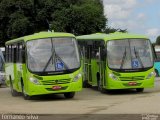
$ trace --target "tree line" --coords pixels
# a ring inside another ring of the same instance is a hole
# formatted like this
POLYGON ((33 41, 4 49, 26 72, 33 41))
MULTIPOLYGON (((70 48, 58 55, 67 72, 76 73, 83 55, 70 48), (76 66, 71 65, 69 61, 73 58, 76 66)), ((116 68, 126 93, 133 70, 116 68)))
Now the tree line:
POLYGON ((107 26, 107 19, 104 15, 103 4, 102 0, 0 0, 0 42, 1 46, 4 45, 5 41, 26 35, 32 34, 36 32, 43 31, 45 31, 49 29, 53 29, 55 31, 72 33, 76 35, 88 34, 98 32, 103 32, 108 33, 117 31, 126 32, 127 30, 116 29, 108 27, 107 26))

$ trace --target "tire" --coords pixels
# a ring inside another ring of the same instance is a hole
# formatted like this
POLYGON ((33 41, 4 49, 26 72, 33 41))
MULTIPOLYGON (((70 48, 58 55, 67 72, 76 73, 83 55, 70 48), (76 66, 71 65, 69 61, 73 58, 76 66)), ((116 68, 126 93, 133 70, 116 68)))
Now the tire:
POLYGON ((17 91, 13 89, 13 85, 11 79, 10 81, 10 85, 11 95, 14 97, 18 96, 18 92, 17 91))
POLYGON ((159 74, 157 69, 155 69, 156 78, 157 77, 159 77, 159 74))
POLYGON ((22 94, 24 99, 27 100, 31 99, 31 96, 30 96, 26 94, 24 88, 24 84, 22 87, 22 94))
POLYGON ((143 92, 144 90, 144 88, 137 88, 136 91, 139 92, 143 92))
POLYGON ((75 92, 67 92, 69 93, 64 93, 65 98, 68 98, 69 99, 74 97, 75 96, 75 92))

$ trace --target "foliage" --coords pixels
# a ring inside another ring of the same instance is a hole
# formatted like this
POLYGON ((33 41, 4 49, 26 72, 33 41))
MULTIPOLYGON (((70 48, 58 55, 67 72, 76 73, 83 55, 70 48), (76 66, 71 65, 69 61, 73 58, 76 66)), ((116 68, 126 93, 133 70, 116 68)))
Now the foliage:
POLYGON ((109 33, 113 33, 117 31, 120 32, 126 33, 127 31, 127 29, 121 29, 109 28, 111 27, 107 28, 109 27, 105 28, 104 32, 108 34, 109 33))
POLYGON ((55 11, 52 15, 53 20, 51 28, 52 27, 54 30, 59 31, 64 31, 68 32, 73 33, 76 35, 87 34, 92 33, 98 31, 100 31, 105 28, 106 20, 106 19, 103 13, 103 7, 100 1, 99 3, 98 0, 80 0, 76 2, 78 3, 69 4, 68 7, 65 8, 65 7, 60 10, 55 11))
POLYGON ((103 31, 107 33, 111 31, 118 31, 115 29, 106 28, 107 19, 105 17, 103 11, 103 5, 102 0, 0 0, 0 14, 1 12, 0 19, 0 42, 4 43, 7 40, 31 34, 35 32, 44 31, 48 30, 50 28, 54 30, 55 31, 59 31, 72 33, 76 35, 87 34, 93 33, 96 32, 103 32, 103 31))

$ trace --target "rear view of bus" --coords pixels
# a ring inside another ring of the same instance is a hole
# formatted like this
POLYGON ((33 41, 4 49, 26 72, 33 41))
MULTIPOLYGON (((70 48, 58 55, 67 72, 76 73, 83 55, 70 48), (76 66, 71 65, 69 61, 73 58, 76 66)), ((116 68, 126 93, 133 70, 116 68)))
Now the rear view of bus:
POLYGON ((67 33, 41 32, 28 36, 26 36, 17 40, 13 40, 6 43, 7 48, 12 48, 8 52, 12 51, 17 56, 23 57, 22 63, 18 62, 14 62, 17 58, 11 63, 9 61, 7 66, 6 64, 6 73, 10 76, 6 79, 10 81, 11 91, 13 96, 17 92, 22 92, 25 99, 29 99, 30 96, 37 95, 57 93, 63 93, 66 98, 73 98, 76 91, 80 91, 82 88, 82 81, 81 68, 78 47, 74 35, 67 33), (22 44, 21 48, 21 52, 17 52, 20 47, 19 44, 22 44))
POLYGON ((82 50, 84 57, 83 64, 84 62, 84 69, 86 72, 85 79, 87 80, 84 82, 92 86, 98 86, 98 89, 103 92, 104 90, 109 89, 107 90, 120 89, 135 89, 139 92, 143 92, 144 88, 149 88, 154 86, 154 82, 155 74, 154 76, 153 57, 153 53, 150 41, 149 40, 146 36, 126 33, 115 33, 109 34, 97 33, 95 34, 85 35, 77 37, 78 41, 79 44, 82 49, 82 50))

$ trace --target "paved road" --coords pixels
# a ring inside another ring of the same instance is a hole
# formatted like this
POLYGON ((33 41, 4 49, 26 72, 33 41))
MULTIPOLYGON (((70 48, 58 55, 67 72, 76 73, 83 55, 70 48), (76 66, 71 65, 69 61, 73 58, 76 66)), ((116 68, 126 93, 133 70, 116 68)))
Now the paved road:
POLYGON ((23 114, 160 114, 160 78, 157 78, 155 82, 155 87, 151 89, 145 89, 143 93, 138 93, 134 90, 126 90, 116 91, 109 93, 103 94, 101 93, 95 89, 88 88, 84 88, 82 91, 77 93, 74 99, 65 99, 63 95, 52 95, 42 96, 36 97, 31 100, 24 100, 22 96, 12 97, 10 93, 10 89, 8 88, 0 88, 0 112, 1 114, 5 114, 9 113, 10 114, 14 113, 23 114))

